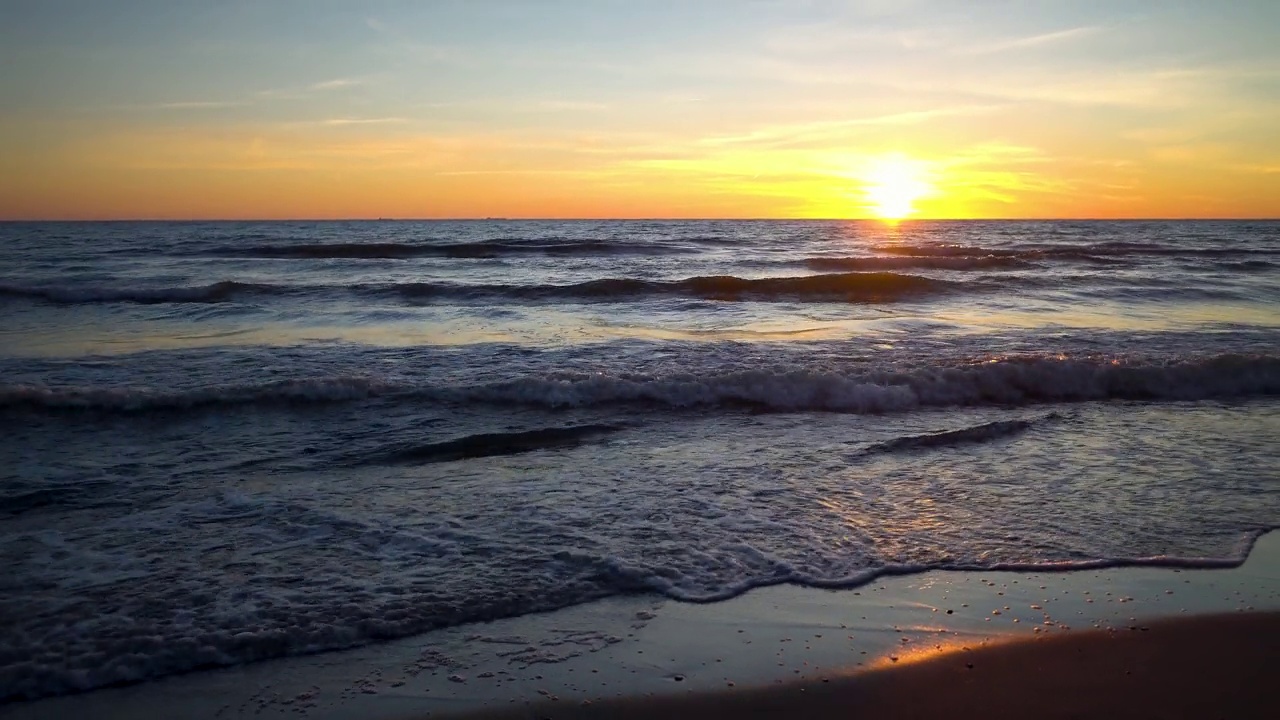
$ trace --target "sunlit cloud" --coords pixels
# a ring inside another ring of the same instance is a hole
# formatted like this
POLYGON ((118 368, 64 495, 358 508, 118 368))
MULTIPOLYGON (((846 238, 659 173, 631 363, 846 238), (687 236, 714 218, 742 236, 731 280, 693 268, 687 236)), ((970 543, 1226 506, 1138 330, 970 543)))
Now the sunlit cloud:
POLYGON ((236 107, 240 107, 246 104, 241 101, 177 101, 155 104, 147 107, 163 110, 189 110, 218 109, 236 107))
POLYGON ((363 84, 363 81, 351 78, 337 78, 329 80, 313 83, 310 87, 311 90, 322 91, 337 90, 357 86, 363 84))
POLYGON ((992 54, 1055 45, 1065 42, 1095 35, 1101 32, 1102 28, 1095 26, 1083 26, 1026 36, 994 41, 984 44, 971 46, 957 49, 959 54, 976 55, 992 54))
POLYGON ((410 122, 409 118, 399 117, 378 117, 374 118, 330 118, 317 121, 317 124, 328 126, 374 125, 404 124, 410 122))
POLYGON ((608 110, 610 106, 604 103, 591 101, 549 100, 538 101, 534 106, 538 110, 552 112, 598 112, 608 110))
POLYGON ((905 126, 916 125, 942 118, 989 113, 1000 109, 999 105, 965 105, 857 117, 835 120, 779 125, 756 129, 744 134, 700 138, 697 142, 703 145, 719 146, 724 145, 783 145, 796 146, 829 143, 842 138, 849 139, 849 132, 862 128, 878 126, 905 126))

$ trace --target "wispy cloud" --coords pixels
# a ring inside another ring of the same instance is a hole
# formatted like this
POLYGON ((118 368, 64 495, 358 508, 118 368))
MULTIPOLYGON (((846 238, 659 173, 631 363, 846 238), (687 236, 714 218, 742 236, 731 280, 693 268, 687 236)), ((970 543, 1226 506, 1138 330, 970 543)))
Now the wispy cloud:
POLYGON ((171 102, 158 103, 153 105, 141 106, 149 109, 170 110, 180 111, 185 110, 217 109, 243 106, 245 103, 241 101, 177 101, 171 102))
POLYGON ((363 80, 352 78, 336 78, 328 80, 314 83, 308 87, 314 91, 329 91, 358 86, 364 84, 363 80))
POLYGON ((596 112, 608 110, 609 106, 604 103, 589 101, 557 100, 543 100, 536 103, 533 107, 538 110, 549 112, 596 112))
POLYGON ((510 175, 543 176, 549 175, 564 176, 581 176, 586 177, 599 175, 599 171, 591 170, 555 169, 542 168, 505 169, 471 170, 451 170, 434 172, 436 176, 449 177, 484 176, 491 175, 510 175))
POLYGON ((1097 26, 1081 26, 1028 36, 994 41, 989 43, 959 48, 956 54, 967 55, 983 55, 1034 48, 1061 43, 1096 34, 1104 29, 1097 26))
POLYGON ((390 124, 401 124, 408 123, 410 119, 403 117, 375 117, 373 118, 330 118, 317 121, 315 124, 327 126, 379 125, 390 124))
POLYGON ((84 112, 96 113, 105 111, 112 112, 155 112, 153 111, 180 113, 243 107, 250 103, 242 101, 214 100, 186 100, 146 103, 124 103, 82 108, 84 112))
POLYGON ((779 125, 761 128, 744 134, 713 136, 700 139, 699 144, 711 146, 742 145, 791 145, 824 142, 837 138, 859 128, 882 126, 903 126, 921 124, 935 119, 965 115, 978 115, 999 110, 1000 105, 960 105, 956 106, 857 117, 844 119, 779 125))

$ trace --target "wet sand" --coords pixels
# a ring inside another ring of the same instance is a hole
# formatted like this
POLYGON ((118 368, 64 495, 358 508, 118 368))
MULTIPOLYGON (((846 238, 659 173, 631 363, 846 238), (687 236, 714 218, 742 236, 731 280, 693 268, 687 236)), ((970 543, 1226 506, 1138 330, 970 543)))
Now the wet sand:
POLYGON ((915 659, 903 657, 888 667, 775 687, 731 689, 689 696, 604 701, 585 705, 546 701, 538 705, 461 716, 476 720, 634 718, 869 718, 1269 718, 1280 717, 1280 695, 1274 690, 1280 677, 1280 612, 1190 617, 1110 629, 1017 640, 970 649, 960 648, 915 659))

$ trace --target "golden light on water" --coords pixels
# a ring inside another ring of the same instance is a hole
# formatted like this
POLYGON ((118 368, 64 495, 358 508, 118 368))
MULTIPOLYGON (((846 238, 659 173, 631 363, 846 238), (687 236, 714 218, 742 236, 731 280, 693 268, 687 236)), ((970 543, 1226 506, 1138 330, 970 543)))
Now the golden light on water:
POLYGON ((879 157, 868 163, 862 174, 864 206, 867 212, 882 220, 896 221, 908 218, 916 212, 915 204, 919 200, 934 193, 935 189, 931 181, 929 167, 925 162, 913 159, 901 154, 892 154, 879 157))

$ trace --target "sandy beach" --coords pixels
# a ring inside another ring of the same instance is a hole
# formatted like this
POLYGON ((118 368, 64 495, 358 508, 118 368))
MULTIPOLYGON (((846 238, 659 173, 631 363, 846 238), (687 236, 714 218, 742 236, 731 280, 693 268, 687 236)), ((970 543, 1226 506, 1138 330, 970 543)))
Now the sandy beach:
POLYGON ((1280 713, 1274 688, 1280 653, 1280 613, 1271 612, 1165 620, 1139 626, 1019 640, 984 647, 955 649, 863 673, 793 683, 778 688, 757 688, 656 699, 609 701, 577 705, 547 701, 533 707, 463 716, 480 720, 531 718, 579 719, 602 718, 987 718, 1271 718, 1280 713))

